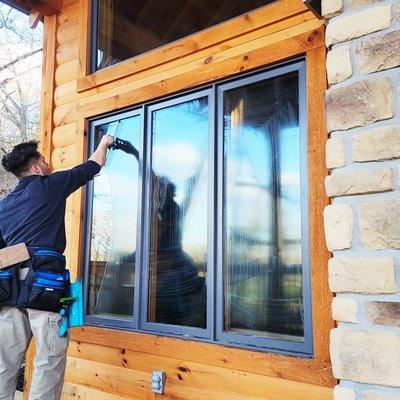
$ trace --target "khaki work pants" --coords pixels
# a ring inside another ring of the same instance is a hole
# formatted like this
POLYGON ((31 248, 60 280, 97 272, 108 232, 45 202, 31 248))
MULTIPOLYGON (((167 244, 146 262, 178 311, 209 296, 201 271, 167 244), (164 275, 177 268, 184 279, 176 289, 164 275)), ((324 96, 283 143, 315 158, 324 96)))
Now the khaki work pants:
POLYGON ((68 337, 59 337, 58 330, 61 317, 58 313, 28 309, 21 311, 14 307, 1 307, 0 312, 0 400, 13 400, 17 382, 18 372, 33 334, 36 345, 36 353, 33 376, 29 400, 59 400, 61 396, 66 362, 66 355, 68 344, 68 337))

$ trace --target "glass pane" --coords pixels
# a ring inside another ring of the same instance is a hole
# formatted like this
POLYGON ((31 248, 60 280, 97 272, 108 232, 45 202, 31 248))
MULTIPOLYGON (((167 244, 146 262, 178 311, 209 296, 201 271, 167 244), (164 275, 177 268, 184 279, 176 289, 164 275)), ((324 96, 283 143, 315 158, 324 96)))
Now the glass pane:
POLYGON ((300 180, 300 159, 298 73, 289 74, 228 91, 224 99, 224 269, 224 285, 225 307, 224 330, 245 334, 303 340, 302 268, 300 180))
POLYGON ((164 45, 247 12, 276 0, 222 1, 211 0, 166 0, 162 1, 142 0, 131 2, 124 0, 98 0, 98 15, 97 56, 96 69, 100 69, 164 45))
POLYGON ((206 283, 207 261, 207 198, 208 162, 207 158, 208 148, 209 120, 208 99, 205 97, 152 112, 152 159, 151 182, 152 186, 151 205, 149 300, 148 320, 152 322, 206 328, 206 283))
POLYGON ((95 128, 95 144, 99 141, 102 135, 107 133, 125 141, 126 146, 125 151, 119 150, 113 150, 109 152, 106 164, 99 175, 95 177, 93 189, 93 208, 91 226, 89 290, 89 314, 103 316, 133 317, 133 307, 135 271, 136 234, 139 178, 138 155, 133 148, 140 149, 140 141, 141 123, 139 115, 116 122, 100 125, 95 128))

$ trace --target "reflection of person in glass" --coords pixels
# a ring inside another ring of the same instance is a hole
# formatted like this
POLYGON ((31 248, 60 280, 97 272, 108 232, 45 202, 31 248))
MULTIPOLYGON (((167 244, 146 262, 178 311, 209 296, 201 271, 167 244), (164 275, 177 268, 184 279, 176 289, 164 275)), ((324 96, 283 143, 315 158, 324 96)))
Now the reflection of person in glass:
MULTIPOLYGON (((152 171, 151 175, 152 187, 152 200, 151 229, 152 235, 150 239, 149 300, 149 321, 154 322, 177 325, 204 327, 205 323, 205 278, 199 277, 199 271, 192 259, 182 250, 181 226, 185 217, 184 213, 175 200, 175 186, 166 176, 158 176, 152 171)), ((116 138, 111 148, 121 150, 139 159, 139 151, 128 141, 116 138)))
POLYGON ((198 270, 192 259, 182 250, 181 239, 181 227, 184 216, 175 200, 175 185, 166 178, 153 174, 153 202, 152 219, 157 218, 157 221, 153 221, 153 236, 151 240, 150 271, 150 301, 149 314, 150 321, 178 325, 203 327, 205 323, 204 319, 205 307, 204 280, 199 277, 198 270), (158 226, 157 235, 154 230, 158 226))

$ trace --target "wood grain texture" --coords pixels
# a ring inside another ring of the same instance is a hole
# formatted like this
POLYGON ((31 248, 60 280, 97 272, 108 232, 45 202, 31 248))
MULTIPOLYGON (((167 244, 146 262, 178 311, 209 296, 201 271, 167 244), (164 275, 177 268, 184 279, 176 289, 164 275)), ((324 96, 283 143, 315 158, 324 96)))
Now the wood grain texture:
POLYGON ((57 21, 55 16, 47 17, 44 18, 44 31, 43 54, 42 81, 41 106, 40 125, 40 134, 41 152, 48 161, 51 157, 52 147, 51 145, 52 141, 51 137, 54 123, 53 118, 54 101, 55 83, 54 79, 55 71, 56 39, 57 21))
POLYGON ((73 39, 60 45, 57 47, 56 58, 57 65, 60 65, 72 60, 76 58, 78 53, 79 43, 77 38, 73 38, 73 39))
POLYGON ((192 361, 180 358, 183 354, 179 352, 172 357, 144 353, 136 350, 122 349, 99 345, 72 341, 69 350, 69 354, 73 359, 80 358, 108 366, 112 366, 147 373, 149 377, 155 368, 166 372, 168 379, 168 384, 174 384, 177 388, 184 381, 185 386, 197 387, 205 390, 210 387, 217 388, 222 392, 233 392, 231 397, 236 399, 236 395, 262 397, 268 392, 270 400, 279 400, 283 399, 297 400, 299 392, 303 393, 308 400, 329 399, 333 391, 325 387, 312 385, 288 380, 284 381, 286 386, 282 389, 283 379, 279 377, 268 377, 264 375, 228 368, 224 365, 220 366, 214 366, 209 363, 201 363, 202 360, 192 361))
POLYGON ((75 144, 76 140, 76 123, 70 123, 72 124, 57 126, 59 127, 54 128, 53 132, 52 139, 53 148, 57 148, 64 147, 75 144))
POLYGON ((124 353, 123 365, 114 365, 101 356, 100 360, 93 361, 83 358, 69 357, 66 379, 69 381, 115 395, 145 399, 154 398, 150 388, 151 374, 155 367, 166 372, 167 377, 165 391, 165 396, 184 396, 185 391, 192 392, 189 398, 240 399, 258 399, 281 400, 282 398, 290 400, 298 400, 299 393, 303 394, 307 400, 326 400, 331 399, 332 390, 307 384, 262 376, 224 368, 218 368, 204 364, 185 362, 180 360, 163 358, 144 359, 144 364, 139 362, 140 353, 133 354, 132 364, 129 364, 129 354, 124 353), (194 398, 194 391, 198 393, 194 398))
MULTIPOLYGON (((190 63, 178 66, 154 75, 144 77, 123 85, 108 84, 101 90, 95 89, 89 95, 75 94, 75 101, 69 101, 65 104, 57 105, 54 111, 55 125, 67 124, 76 121, 78 110, 87 118, 125 107, 130 106, 163 96, 196 87, 206 83, 211 82, 290 58, 298 56, 313 48, 324 46, 323 28, 319 22, 304 23, 305 26, 292 28, 287 32, 278 33, 267 38, 262 38, 250 43, 220 52, 213 57, 194 61, 190 63)), ((59 97, 56 102, 63 103, 59 97)))
POLYGON ((91 400, 139 400, 138 398, 130 397, 123 397, 118 395, 114 395, 107 393, 81 385, 73 384, 67 382, 64 385, 62 395, 62 400, 81 400, 79 399, 91 400))
MULTIPOLYGON (((323 95, 325 87, 325 57, 323 21, 318 21, 304 6, 300 0, 283 0, 224 24, 225 29, 213 28, 181 41, 181 47, 174 47, 177 43, 87 76, 88 26, 89 5, 87 0, 65 0, 62 13, 57 16, 54 54, 51 124, 53 131, 49 149, 54 166, 59 169, 69 167, 86 159, 88 118, 156 99, 287 60, 306 55, 309 117, 309 153, 310 189, 310 220, 315 355, 315 359, 305 359, 193 341, 92 327, 73 329, 63 399, 120 399, 225 400, 297 400, 300 392, 309 400, 330 400, 335 383, 330 366, 328 344, 329 331, 333 324, 330 318, 330 294, 327 284, 326 260, 329 255, 325 248, 322 226, 322 211, 327 201, 322 187, 325 175, 324 156, 326 136, 323 111, 323 95), (164 368, 168 375, 167 396, 158 396, 151 392, 149 376, 152 370, 164 368), (128 387, 120 390, 121 382, 128 387)), ((81 276, 84 205, 84 190, 80 190, 68 199, 66 219, 68 244, 66 252, 73 279, 81 276)))
POLYGON ((325 125, 324 94, 327 87, 326 76, 326 51, 324 46, 307 52, 308 124, 309 194, 310 255, 311 261, 312 303, 314 324, 314 344, 316 357, 322 361, 330 362, 329 349, 327 345, 329 341, 329 332, 334 326, 334 322, 331 317, 331 304, 333 296, 329 290, 327 269, 328 261, 331 256, 326 247, 323 223, 323 210, 329 203, 329 199, 326 195, 324 184, 325 178, 328 174, 325 161, 325 147, 328 136, 325 125))
POLYGON ((79 20, 77 16, 76 17, 65 22, 59 25, 57 32, 56 38, 57 40, 57 45, 60 45, 65 43, 73 39, 74 39, 78 38, 79 28, 79 20))
MULTIPOLYGON (((279 29, 279 23, 284 20, 286 25, 289 18, 298 14, 307 12, 311 14, 301 1, 285 0, 281 0, 279 3, 273 4, 251 12, 227 22, 190 36, 190 37, 180 40, 150 52, 142 56, 131 59, 97 72, 86 77, 84 75, 78 82, 78 91, 83 91, 134 74, 141 71, 191 54, 195 54, 202 50, 214 45, 222 43, 229 39, 239 38, 243 35, 271 25, 271 30, 279 29)), ((80 59, 87 59, 89 52, 82 47, 80 54, 80 59)), ((85 20, 81 17, 81 26, 84 26, 85 20)))
MULTIPOLYGON (((165 76, 170 76, 174 73, 181 74, 190 69, 194 70, 200 68, 206 69, 211 65, 233 57, 239 54, 244 55, 248 52, 258 49, 293 38, 305 32, 310 32, 321 28, 323 22, 313 19, 311 13, 305 13, 292 18, 297 24, 293 21, 286 27, 286 21, 282 21, 277 25, 282 25, 282 29, 275 31, 270 27, 264 34, 262 29, 225 42, 171 62, 167 64, 160 65, 138 72, 134 75, 116 82, 112 82, 81 93, 75 93, 76 89, 80 92, 79 87, 79 79, 76 87, 70 86, 69 91, 65 98, 57 94, 56 99, 58 105, 85 98, 89 98, 94 95, 110 91, 119 92, 119 88, 127 85, 133 83, 137 85, 141 82, 149 82, 156 77, 163 80, 165 76)), ((318 45, 317 41, 311 38, 311 42, 306 46, 311 47, 318 45)), ((103 71, 113 72, 107 68, 103 71)), ((96 74, 91 75, 93 78, 96 74)))
POLYGON ((104 346, 112 346, 120 349, 140 352, 148 354, 180 359, 237 370, 268 376, 323 386, 332 387, 336 381, 333 379, 330 364, 311 359, 306 359, 240 349, 211 344, 139 333, 118 331, 88 326, 83 328, 79 328, 71 330, 71 338, 77 342, 97 344, 104 346))
POLYGON ((23 399, 28 400, 28 397, 31 385, 32 380, 33 368, 34 359, 36 354, 36 348, 34 339, 32 339, 25 355, 25 364, 24 385, 23 399))
POLYGON ((87 0, 78 0, 79 10, 79 43, 78 66, 78 78, 82 79, 84 77, 89 74, 90 70, 89 71, 90 59, 89 61, 90 53, 90 26, 91 6, 91 2, 87 0))

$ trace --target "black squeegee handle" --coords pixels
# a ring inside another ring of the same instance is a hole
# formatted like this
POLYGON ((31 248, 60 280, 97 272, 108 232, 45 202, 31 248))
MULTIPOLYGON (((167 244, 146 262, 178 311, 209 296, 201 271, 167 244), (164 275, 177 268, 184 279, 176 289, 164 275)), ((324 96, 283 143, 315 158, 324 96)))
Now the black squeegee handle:
POLYGON ((139 151, 128 141, 118 138, 116 138, 112 144, 107 147, 111 150, 121 150, 126 153, 129 154, 133 155, 138 161, 139 157, 139 151))

